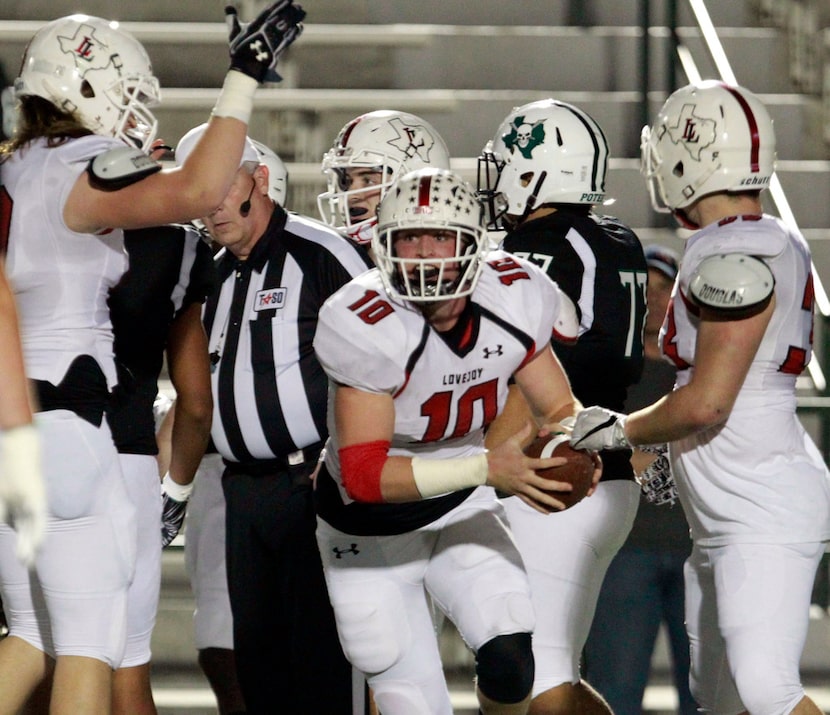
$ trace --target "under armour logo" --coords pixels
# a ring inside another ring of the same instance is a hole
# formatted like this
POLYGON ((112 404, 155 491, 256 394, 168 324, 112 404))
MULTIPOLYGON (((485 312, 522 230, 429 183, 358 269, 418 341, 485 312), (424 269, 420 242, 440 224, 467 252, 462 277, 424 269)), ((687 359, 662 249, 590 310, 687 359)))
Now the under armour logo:
POLYGON ((257 53, 255 59, 260 62, 264 61, 269 58, 269 53, 267 50, 263 50, 262 40, 258 39, 250 44, 249 48, 253 51, 257 53))
POLYGON ((341 559, 344 554, 348 554, 350 553, 355 555, 360 553, 356 543, 352 543, 349 548, 343 549, 336 547, 332 547, 332 552, 336 554, 336 559, 341 559))
POLYGON ((491 349, 487 347, 483 347, 483 356, 486 360, 493 355, 499 356, 503 356, 503 346, 500 344, 495 347, 496 348, 491 349))

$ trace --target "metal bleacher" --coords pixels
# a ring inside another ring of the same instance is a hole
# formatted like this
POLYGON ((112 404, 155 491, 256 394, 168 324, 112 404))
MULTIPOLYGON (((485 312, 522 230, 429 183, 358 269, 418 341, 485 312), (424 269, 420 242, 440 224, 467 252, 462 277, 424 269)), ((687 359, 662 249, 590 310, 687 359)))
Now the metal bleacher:
MULTIPOLYGON (((289 208, 316 217, 316 195, 325 187, 318 163, 343 123, 360 113, 381 108, 408 110, 430 121, 448 142, 455 168, 474 182, 477 155, 511 107, 549 95, 580 105, 597 119, 608 135, 612 156, 607 189, 617 202, 606 208, 636 229, 645 242, 660 241, 682 249, 682 239, 665 217, 652 212, 639 167, 639 137, 644 115, 651 119, 670 91, 670 57, 677 42, 690 51, 703 77, 719 76, 687 0, 525 0, 520 3, 501 0, 300 0, 308 12, 305 33, 280 64, 282 84, 259 89, 249 133, 274 148, 289 168, 289 208), (644 37, 649 38, 648 87, 642 87, 644 37), (647 30, 643 31, 643 8, 649 8, 647 30)), ((830 24, 830 0, 714 0, 706 5, 739 82, 760 95, 772 112, 778 139, 778 176, 796 220, 811 244, 818 275, 830 283, 830 69, 825 70, 825 35, 830 24)), ((148 0, 127 4, 119 0, 0 0, 0 80, 12 81, 26 42, 43 21, 77 11, 119 20, 146 45, 162 84, 162 104, 157 110, 161 136, 172 146, 189 128, 207 119, 227 66, 224 0, 148 0)), ((164 590, 154 644, 156 669, 196 668, 190 621, 192 606, 179 547, 165 553, 164 590)), ((816 683, 830 683, 830 619, 813 621, 803 666, 816 683)), ((823 401, 804 413, 804 421, 827 455, 830 445, 823 401)), ((443 650, 448 667, 469 668, 469 657, 457 640, 448 637, 443 650)), ((818 359, 829 373, 828 331, 818 319, 816 336, 818 359)), ((801 391, 804 400, 823 400, 827 389, 805 378, 801 391)), ((215 713, 211 708, 160 709, 161 715, 215 713)), ((262 0, 241 0, 240 15, 250 18, 262 0)), ((655 672, 668 672, 665 649, 657 650, 655 672)), ((683 72, 677 73, 677 84, 687 82, 683 72)))

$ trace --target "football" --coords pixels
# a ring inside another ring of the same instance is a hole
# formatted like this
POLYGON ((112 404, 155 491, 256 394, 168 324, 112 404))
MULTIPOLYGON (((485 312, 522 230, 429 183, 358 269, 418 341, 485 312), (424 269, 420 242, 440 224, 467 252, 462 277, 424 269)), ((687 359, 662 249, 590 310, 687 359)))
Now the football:
POLYGON ((564 457, 568 459, 567 463, 559 467, 537 470, 538 475, 554 480, 571 483, 573 487, 572 492, 557 492, 553 495, 569 508, 583 499, 592 485, 594 469, 594 461, 588 452, 572 449, 568 436, 561 434, 550 434, 543 437, 538 437, 526 447, 524 451, 527 456, 535 458, 564 457))

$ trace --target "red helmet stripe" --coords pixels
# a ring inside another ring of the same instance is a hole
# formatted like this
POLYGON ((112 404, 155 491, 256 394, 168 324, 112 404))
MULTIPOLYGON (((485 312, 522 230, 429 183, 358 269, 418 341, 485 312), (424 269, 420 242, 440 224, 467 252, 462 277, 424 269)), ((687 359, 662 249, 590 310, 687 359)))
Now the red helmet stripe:
POLYGON ((341 142, 341 146, 344 147, 348 146, 349 140, 352 133, 356 127, 361 121, 363 118, 363 114, 353 120, 344 130, 341 142))
POLYGON ((734 96, 736 100, 743 110, 748 123, 751 139, 751 171, 757 174, 760 170, 759 158, 760 144, 758 125, 754 115, 748 103, 741 93, 734 87, 724 84, 724 88, 734 96))
POLYGON ((432 177, 430 176, 424 176, 419 179, 418 192, 418 207, 430 207, 430 193, 432 177))

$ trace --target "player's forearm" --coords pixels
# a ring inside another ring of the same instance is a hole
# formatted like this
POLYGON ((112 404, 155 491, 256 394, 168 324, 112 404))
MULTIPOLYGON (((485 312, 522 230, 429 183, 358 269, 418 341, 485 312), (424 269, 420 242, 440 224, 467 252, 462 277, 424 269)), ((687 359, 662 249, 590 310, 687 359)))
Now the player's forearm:
POLYGON ((209 439, 212 411, 204 406, 197 409, 190 409, 180 401, 177 401, 175 419, 173 423, 172 432, 169 471, 172 479, 179 484, 187 484, 191 483, 203 456, 209 439))
POLYGON ((652 405, 632 413, 626 419, 624 432, 633 445, 659 444, 678 440, 723 423, 728 417, 729 411, 714 400, 698 394, 685 385, 663 397, 652 405))
MULTIPOLYGON (((518 386, 514 384, 509 387, 508 396, 504 409, 488 427, 485 436, 485 444, 488 449, 493 449, 505 441, 529 423, 534 421, 534 416, 527 401, 518 386)), ((534 429, 529 440, 536 433, 534 429)))
POLYGON ((412 459, 408 457, 400 457, 396 456, 387 458, 381 474, 381 493, 385 502, 394 503, 417 501, 423 498, 417 487, 412 470, 412 459))
POLYGON ((575 398, 573 400, 569 400, 562 403, 549 414, 536 416, 537 423, 542 425, 554 431, 562 431, 562 425, 563 421, 567 421, 583 409, 583 406, 580 401, 575 398))
POLYGON ((3 366, 0 381, 0 429, 8 429, 32 423, 32 412, 26 378, 21 370, 10 369, 5 360, 5 353, 2 360, 3 366))
POLYGON ((0 291, 0 346, 2 346, 2 370, 0 370, 0 429, 8 429, 18 426, 31 423, 32 415, 28 385, 25 374, 15 307, 11 293, 7 291, 0 291))
POLYGON ((488 460, 485 452, 471 457, 440 459, 427 457, 415 458, 388 455, 389 441, 378 440, 342 448, 339 450, 342 481, 348 496, 355 501, 365 503, 398 503, 411 502, 484 484, 488 476, 488 460))

